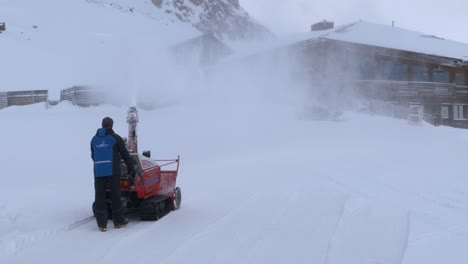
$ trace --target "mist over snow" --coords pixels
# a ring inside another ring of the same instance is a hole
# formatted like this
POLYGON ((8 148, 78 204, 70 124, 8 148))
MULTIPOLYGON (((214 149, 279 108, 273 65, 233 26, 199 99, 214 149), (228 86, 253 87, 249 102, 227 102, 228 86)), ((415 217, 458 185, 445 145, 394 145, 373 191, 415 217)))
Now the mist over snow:
MULTIPOLYGON (((148 9, 148 1, 136 1, 132 4, 128 1, 94 1, 72 0, 66 2, 50 0, 41 2, 26 0, 4 2, 0 11, 0 17, 7 22, 8 30, 2 33, 0 40, 3 49, 9 51, 2 56, 0 71, 10 73, 0 75, 1 91, 47 89, 51 99, 58 99, 60 90, 77 85, 82 85, 106 91, 114 102, 129 105, 141 101, 142 105, 154 104, 159 105, 166 105, 194 93, 211 88, 206 86, 213 82, 207 79, 210 70, 202 68, 199 63, 188 58, 182 61, 176 61, 170 51, 171 46, 203 34, 189 24, 175 21, 167 22, 162 11, 152 6, 148 9), (129 6, 133 8, 131 13, 128 9, 129 6)), ((228 78, 237 83, 244 82, 240 87, 244 87, 250 83, 236 77, 237 72, 225 73, 224 78, 228 78)), ((211 85, 219 87, 223 85, 223 79, 211 85)), ((243 71, 243 67, 238 67, 237 71, 243 71)))
POLYGON ((4 52, 0 66, 1 72, 11 73, 0 75, 0 82, 9 86, 2 86, 2 90, 16 90, 49 89, 52 93, 58 94, 60 90, 75 85, 99 85, 112 89, 131 88, 132 83, 126 81, 131 74, 147 75, 162 68, 168 68, 167 61, 164 57, 170 45, 200 34, 189 25, 178 23, 165 24, 138 13, 123 12, 112 7, 99 5, 80 0, 60 1, 49 0, 39 1, 18 0, 1 3, 0 16, 6 22, 8 30, 1 34, 0 43, 4 52), (137 59, 155 56, 150 65, 142 65, 137 59))
MULTIPOLYGON (((310 89, 311 83, 293 75, 299 64, 273 43, 228 43, 235 52, 216 64, 202 65, 196 57, 178 61, 169 50, 172 45, 199 36, 199 32, 184 23, 165 23, 158 12, 144 13, 146 1, 136 2, 134 11, 108 5, 106 1, 0 0, 0 20, 6 20, 8 29, 0 35, 1 62, 0 91, 46 89, 57 95, 60 90, 75 85, 84 85, 110 91, 114 104, 81 108, 64 102, 47 109, 44 104, 8 107, 0 110, 2 149, 0 156, 3 186, 0 196, 0 263, 29 263, 43 261, 53 264, 66 263, 315 263, 338 264, 463 263, 468 257, 465 246, 468 242, 468 190, 464 161, 467 154, 468 134, 465 130, 425 125, 411 127, 407 122, 350 111, 356 95, 322 83, 322 89, 310 89), (182 207, 156 222, 143 222, 131 214, 129 226, 118 230, 111 228, 105 233, 99 232, 94 220, 88 221, 94 196, 90 140, 106 115, 114 118, 114 131, 125 137, 127 132, 126 116, 128 107, 140 103, 138 127, 139 149, 151 151, 155 159, 182 158, 176 185, 182 188, 182 207), (316 105, 327 107, 340 106, 341 117, 336 122, 311 120, 307 114, 316 105), (319 94, 326 89, 336 94, 319 94)), ((126 8, 130 0, 120 2, 126 8)))

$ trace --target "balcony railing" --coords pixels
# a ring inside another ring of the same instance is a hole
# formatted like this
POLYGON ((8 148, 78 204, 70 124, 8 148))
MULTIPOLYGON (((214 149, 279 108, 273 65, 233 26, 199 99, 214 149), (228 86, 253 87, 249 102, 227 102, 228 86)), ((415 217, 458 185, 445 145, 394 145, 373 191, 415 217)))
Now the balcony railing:
MULTIPOLYGON (((373 100, 368 102, 368 110, 370 113, 389 117, 398 119, 409 120, 411 114, 410 108, 397 105, 393 103, 389 102, 385 102, 373 100)), ((439 126, 441 123, 440 118, 430 115, 431 114, 422 113, 422 121, 434 126, 439 126)))

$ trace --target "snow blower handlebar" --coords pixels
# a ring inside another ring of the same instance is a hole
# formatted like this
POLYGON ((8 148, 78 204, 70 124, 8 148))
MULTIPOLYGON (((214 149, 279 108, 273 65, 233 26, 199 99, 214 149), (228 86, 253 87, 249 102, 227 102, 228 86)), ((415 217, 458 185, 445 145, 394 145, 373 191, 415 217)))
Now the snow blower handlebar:
POLYGON ((159 163, 160 162, 166 162, 157 166, 161 167, 173 164, 177 164, 176 167, 177 165, 176 171, 178 171, 179 165, 180 157, 179 155, 177 159, 176 159, 158 160, 160 159, 156 160, 153 160, 159 163))

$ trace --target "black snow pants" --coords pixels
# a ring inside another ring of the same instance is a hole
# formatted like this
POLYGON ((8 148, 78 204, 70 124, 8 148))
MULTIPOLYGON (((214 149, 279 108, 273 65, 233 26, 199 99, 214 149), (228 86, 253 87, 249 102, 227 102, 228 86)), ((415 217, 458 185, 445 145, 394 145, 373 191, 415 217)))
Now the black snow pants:
POLYGON ((124 220, 124 213, 123 206, 121 201, 120 182, 120 177, 116 175, 112 176, 106 177, 95 177, 94 186, 95 184, 95 195, 94 212, 98 227, 107 227, 108 215, 108 207, 106 199, 106 192, 107 184, 109 184, 110 191, 112 203, 111 207, 112 209, 112 214, 114 225, 121 224, 124 220))

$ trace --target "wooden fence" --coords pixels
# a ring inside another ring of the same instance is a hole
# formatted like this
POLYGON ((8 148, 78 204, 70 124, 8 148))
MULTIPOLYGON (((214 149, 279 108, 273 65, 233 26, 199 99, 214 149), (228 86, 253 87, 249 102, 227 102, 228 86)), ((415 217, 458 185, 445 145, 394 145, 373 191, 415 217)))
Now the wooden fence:
MULTIPOLYGON (((366 110, 367 111, 374 114, 390 117, 398 119, 402 119, 410 121, 411 113, 411 107, 405 107, 397 105, 393 103, 388 102, 376 101, 368 101, 368 106, 366 110)), ((441 126, 441 119, 426 113, 425 114, 422 110, 421 115, 421 120, 431 125, 436 126, 441 126)))
POLYGON ((8 106, 7 93, 8 92, 0 92, 0 109, 4 108, 8 106))
POLYGON ((0 92, 0 109, 10 106, 20 106, 43 102, 47 103, 45 107, 56 105, 60 102, 65 101, 70 101, 72 104, 85 107, 88 106, 106 103, 105 99, 106 97, 103 91, 95 90, 88 87, 80 86, 74 86, 74 87, 62 90, 60 96, 60 101, 48 101, 48 90, 40 90, 16 91, 0 92))
POLYGON ((0 109, 10 106, 20 106, 32 104, 36 103, 47 102, 48 96, 48 90, 30 90, 28 91, 16 91, 4 92, 0 93, 0 109))

